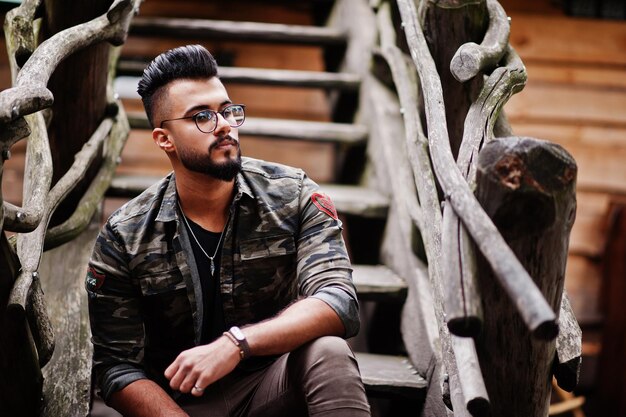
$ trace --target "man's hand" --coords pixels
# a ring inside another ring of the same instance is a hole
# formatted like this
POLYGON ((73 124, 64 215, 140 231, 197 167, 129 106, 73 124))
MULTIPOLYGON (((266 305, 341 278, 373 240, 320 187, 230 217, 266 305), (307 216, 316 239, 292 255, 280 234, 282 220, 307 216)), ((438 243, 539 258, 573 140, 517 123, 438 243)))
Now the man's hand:
POLYGON ((165 376, 170 382, 170 387, 175 390, 185 393, 190 393, 195 396, 201 396, 205 388, 229 373, 236 367, 240 360, 239 348, 224 336, 222 336, 211 343, 207 345, 198 346, 182 352, 175 360, 165 371, 165 376))
MULTIPOLYGON (((274 355, 290 352, 303 344, 319 337, 329 335, 342 336, 345 331, 342 321, 332 308, 323 301, 315 298, 308 298, 297 301, 274 318, 242 328, 253 356, 274 355)), ((200 397, 206 387, 229 373, 236 367, 240 360, 239 348, 223 335, 210 344, 183 351, 165 371, 165 377, 169 379, 171 388, 200 397)))

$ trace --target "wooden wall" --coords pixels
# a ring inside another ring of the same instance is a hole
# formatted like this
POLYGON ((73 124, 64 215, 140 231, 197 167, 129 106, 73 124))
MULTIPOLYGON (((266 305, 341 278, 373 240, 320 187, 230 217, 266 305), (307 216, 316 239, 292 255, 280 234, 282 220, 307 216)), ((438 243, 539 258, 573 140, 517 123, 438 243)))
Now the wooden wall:
MULTIPOLYGON (((626 201, 626 22, 568 17, 561 10, 547 2, 523 2, 515 0, 500 1, 511 16, 511 43, 523 59, 528 71, 528 83, 524 90, 512 98, 505 108, 515 133, 549 140, 560 144, 574 156, 579 166, 577 189, 578 211, 570 241, 570 251, 565 283, 578 319, 583 329, 583 371, 581 377, 581 389, 591 396, 600 395, 598 377, 597 356, 602 354, 602 339, 610 340, 613 336, 604 332, 609 297, 605 294, 605 288, 612 279, 625 279, 615 276, 615 262, 623 262, 626 253, 617 258, 605 252, 615 238, 614 228, 618 225, 612 221, 611 207, 626 201)), ((616 372, 624 373, 626 369, 624 359, 612 358, 610 366, 621 367, 616 372)), ((603 411, 615 410, 614 404, 605 404, 603 411)), ((619 306, 622 316, 626 316, 626 307, 619 306)))

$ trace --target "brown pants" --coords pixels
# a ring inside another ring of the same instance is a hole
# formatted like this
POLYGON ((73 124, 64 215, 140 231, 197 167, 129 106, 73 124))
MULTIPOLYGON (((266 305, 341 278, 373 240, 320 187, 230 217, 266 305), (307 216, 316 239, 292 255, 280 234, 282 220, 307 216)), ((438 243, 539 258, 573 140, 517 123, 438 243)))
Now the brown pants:
POLYGON ((204 396, 181 402, 181 407, 192 417, 214 417, 239 416, 258 417, 267 416, 288 417, 311 416, 332 416, 353 417, 370 416, 370 410, 356 360, 349 346, 343 339, 336 337, 322 337, 306 344, 292 352, 283 355, 270 366, 257 371, 249 372, 236 370, 205 389, 204 396))

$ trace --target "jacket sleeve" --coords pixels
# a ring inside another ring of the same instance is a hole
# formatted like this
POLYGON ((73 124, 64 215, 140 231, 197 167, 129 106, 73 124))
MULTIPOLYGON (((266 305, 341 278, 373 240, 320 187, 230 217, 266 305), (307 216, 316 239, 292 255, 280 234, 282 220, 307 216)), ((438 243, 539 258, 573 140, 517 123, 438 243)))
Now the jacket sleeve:
POLYGON ((139 291, 132 281, 128 261, 122 240, 108 222, 98 236, 89 265, 85 284, 88 295, 90 320, 94 350, 93 359, 94 372, 96 383, 105 402, 109 401, 110 395, 136 380, 147 378, 142 366, 144 338, 143 322, 139 310, 139 291))
POLYGON ((342 234, 342 226, 332 202, 319 188, 319 186, 305 175, 301 190, 299 203, 300 209, 300 230, 297 241, 297 263, 299 290, 302 295, 321 299, 334 309, 344 324, 345 330, 345 338, 353 337, 358 333, 360 325, 359 314, 359 308, 355 288, 352 281, 352 269, 342 234))

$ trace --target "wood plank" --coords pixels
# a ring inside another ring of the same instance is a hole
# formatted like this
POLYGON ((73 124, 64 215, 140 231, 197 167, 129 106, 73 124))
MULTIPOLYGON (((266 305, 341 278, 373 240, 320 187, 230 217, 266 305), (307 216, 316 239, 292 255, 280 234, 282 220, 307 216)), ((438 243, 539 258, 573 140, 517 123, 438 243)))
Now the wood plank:
POLYGON ((359 299, 366 301, 370 300, 377 301, 397 301, 401 302, 405 299, 407 292, 407 283, 387 267, 383 265, 353 265, 353 279, 359 299))
POLYGON ((212 40, 192 39, 181 40, 170 38, 153 38, 146 36, 131 36, 124 45, 121 54, 122 58, 135 59, 142 59, 148 57, 155 57, 160 53, 179 46, 190 43, 197 43, 201 44, 214 54, 219 65, 225 65, 237 67, 247 67, 323 71, 325 68, 323 58, 323 52, 320 47, 301 45, 284 45, 270 44, 252 41, 240 42, 222 40, 210 41, 212 40))
POLYGON ((334 123, 302 121, 259 118, 246 119, 246 122, 239 128, 242 134, 258 136, 263 136, 279 138, 288 138, 315 141, 333 142, 353 145, 364 143, 367 139, 368 132, 364 126, 360 125, 334 123))
POLYGON ((519 120, 511 117, 512 126, 516 135, 529 136, 543 139, 558 143, 571 153, 578 165, 578 189, 619 193, 626 193, 626 165, 622 162, 626 160, 626 127, 613 127, 553 122, 542 120, 519 120))
POLYGON ((312 3, 319 2, 323 0, 307 1, 301 1, 296 3, 286 0, 266 0, 261 3, 255 0, 239 0, 236 7, 224 7, 224 3, 216 2, 208 2, 204 0, 179 0, 175 2, 167 1, 152 1, 142 2, 140 10, 142 16, 188 17, 213 19, 246 20, 273 23, 288 22, 298 24, 311 24, 311 11, 312 3))
MULTIPOLYGON (((242 135, 270 137, 281 139, 295 139, 307 141, 326 142, 340 143, 349 145, 362 144, 366 141, 368 133, 366 128, 360 125, 292 120, 286 120, 262 118, 246 118, 245 123, 238 129, 242 135)), ((138 113, 129 113, 128 116, 131 127, 135 129, 148 129, 149 127, 146 114, 138 113)))
POLYGON ((528 78, 528 83, 532 85, 540 83, 563 84, 570 86, 583 87, 593 87, 597 88, 626 90, 626 69, 622 68, 578 65, 563 63, 545 62, 531 61, 525 62, 528 78))
POLYGON ((511 28, 510 42, 525 62, 535 61, 564 62, 597 65, 609 65, 622 67, 626 65, 626 25, 618 21, 540 15, 510 12, 511 28))
MULTIPOLYGON (((322 184, 321 189, 331 197, 339 213, 374 218, 381 218, 385 217, 388 209, 388 200, 383 196, 370 189, 363 187, 343 185, 327 184, 322 184)), ((111 186, 107 192, 107 197, 134 197, 142 192, 151 185, 163 178, 159 176, 133 175, 118 175, 112 182, 111 186)))
POLYGON ((300 44, 307 45, 324 45, 345 46, 347 37, 345 33, 334 28, 299 25, 290 25, 274 23, 264 23, 218 20, 154 17, 137 17, 133 19, 129 31, 131 35, 142 35, 178 38, 192 38, 225 39, 229 40, 300 44))
POLYGON ((368 218, 385 218, 387 214, 389 206, 389 199, 374 190, 369 188, 349 185, 327 184, 320 184, 321 189, 327 193, 334 203, 338 211, 345 214, 355 215, 368 218))
MULTIPOLYGON (((311 71, 277 70, 273 69, 226 67, 219 67, 219 78, 225 83, 250 84, 259 84, 281 86, 289 86, 311 88, 338 89, 354 91, 358 89, 360 82, 359 76, 355 74, 311 71)), ((123 75, 142 75, 144 68, 148 65, 149 61, 127 60, 121 60, 118 66, 118 74, 123 75)), ((136 85, 139 79, 138 77, 133 79, 133 84, 136 85)))
POLYGON ((504 108, 510 118, 511 123, 532 121, 531 122, 545 121, 556 122, 564 124, 605 126, 609 125, 621 128, 626 128, 626 91, 580 87, 573 88, 566 85, 542 84, 529 82, 525 89, 520 93, 513 96, 504 108))
POLYGON ((357 352, 356 355, 364 385, 369 395, 378 396, 386 396, 390 393, 407 397, 413 399, 423 399, 426 393, 427 385, 426 380, 413 369, 407 358, 398 356, 381 355, 357 352))
POLYGON ((577 210, 576 219, 570 237, 569 253, 571 254, 584 256, 590 259, 599 260, 605 252, 607 220, 609 205, 612 197, 608 194, 583 191, 577 192, 577 202, 578 206, 577 210))
POLYGON ((600 264, 582 256, 570 255, 567 262, 565 285, 574 313, 581 327, 600 324, 603 316, 600 304, 600 291, 602 279, 600 264))
POLYGON ((530 13, 546 15, 555 15, 564 16, 564 11, 560 4, 550 1, 538 1, 518 0, 499 0, 499 2, 508 13, 530 13))

